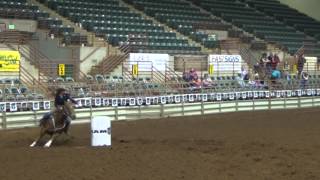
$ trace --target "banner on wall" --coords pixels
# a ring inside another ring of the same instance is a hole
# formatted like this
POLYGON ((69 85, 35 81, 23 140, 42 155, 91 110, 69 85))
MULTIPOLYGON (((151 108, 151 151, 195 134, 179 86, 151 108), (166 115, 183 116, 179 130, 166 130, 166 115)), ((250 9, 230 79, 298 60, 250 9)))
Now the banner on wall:
POLYGON ((153 70, 152 66, 153 67, 159 71, 165 71, 168 64, 170 58, 168 54, 163 54, 143 53, 131 53, 129 54, 128 67, 126 68, 130 69, 134 66, 132 65, 136 65, 137 69, 137 72, 142 71, 148 72, 153 70))
POLYGON ((241 69, 242 59, 240 55, 209 55, 208 57, 208 61, 209 67, 211 67, 215 72, 220 71, 241 71, 241 69))
POLYGON ((0 51, 0 72, 19 72, 20 62, 21 57, 19 52, 17 51, 0 51))

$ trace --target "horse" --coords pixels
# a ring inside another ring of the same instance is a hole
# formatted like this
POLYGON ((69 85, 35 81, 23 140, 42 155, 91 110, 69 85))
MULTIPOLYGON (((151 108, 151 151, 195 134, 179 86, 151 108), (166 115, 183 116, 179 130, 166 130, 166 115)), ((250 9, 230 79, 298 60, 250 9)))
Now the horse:
POLYGON ((40 120, 40 134, 38 138, 29 146, 33 147, 37 145, 38 141, 42 139, 45 135, 49 135, 50 137, 49 141, 43 146, 45 147, 50 147, 52 143, 56 137, 57 136, 63 133, 67 134, 68 136, 69 127, 71 127, 67 123, 66 119, 68 116, 72 118, 70 119, 74 119, 76 118, 75 113, 73 106, 71 102, 67 101, 64 106, 60 109, 56 109, 53 113, 48 113, 43 116, 40 120))

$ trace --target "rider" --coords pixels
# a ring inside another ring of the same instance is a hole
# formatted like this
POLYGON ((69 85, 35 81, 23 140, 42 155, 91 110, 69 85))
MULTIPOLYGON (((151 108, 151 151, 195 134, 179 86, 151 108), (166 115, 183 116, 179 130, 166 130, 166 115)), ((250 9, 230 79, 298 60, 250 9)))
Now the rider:
MULTIPOLYGON (((64 88, 58 88, 56 91, 55 99, 54 104, 54 105, 57 111, 58 110, 62 110, 63 107, 68 100, 70 100, 72 103, 77 104, 77 103, 74 99, 70 97, 70 93, 69 95, 64 88)), ((66 126, 68 127, 70 125, 72 118, 69 116, 67 116, 66 119, 66 126)))

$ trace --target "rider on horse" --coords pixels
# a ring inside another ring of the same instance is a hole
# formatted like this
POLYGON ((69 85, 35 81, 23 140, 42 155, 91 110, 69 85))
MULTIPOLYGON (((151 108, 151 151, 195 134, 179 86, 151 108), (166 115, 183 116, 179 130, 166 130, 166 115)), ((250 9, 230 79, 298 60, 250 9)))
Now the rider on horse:
MULTIPOLYGON (((77 103, 74 99, 69 96, 71 95, 65 92, 67 91, 63 88, 58 88, 56 91, 55 99, 54 104, 54 105, 56 109, 52 112, 62 111, 65 104, 69 99, 72 103, 77 104, 77 103)), ((72 118, 69 116, 67 116, 65 122, 66 122, 66 126, 69 126, 71 122, 72 118)))

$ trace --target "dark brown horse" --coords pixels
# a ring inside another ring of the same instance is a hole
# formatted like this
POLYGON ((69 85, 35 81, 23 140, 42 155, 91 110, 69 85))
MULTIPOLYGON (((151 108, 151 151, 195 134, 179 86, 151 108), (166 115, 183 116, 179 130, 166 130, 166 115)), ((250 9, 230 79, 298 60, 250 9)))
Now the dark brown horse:
POLYGON ((44 137, 45 135, 49 135, 50 136, 50 140, 43 146, 46 147, 50 147, 56 136, 60 134, 65 133, 67 134, 69 129, 69 125, 67 123, 66 119, 68 116, 75 120, 75 112, 71 102, 66 102, 61 111, 58 109, 50 115, 44 115, 42 119, 40 121, 40 135, 29 147, 33 147, 37 145, 38 141, 44 137))

